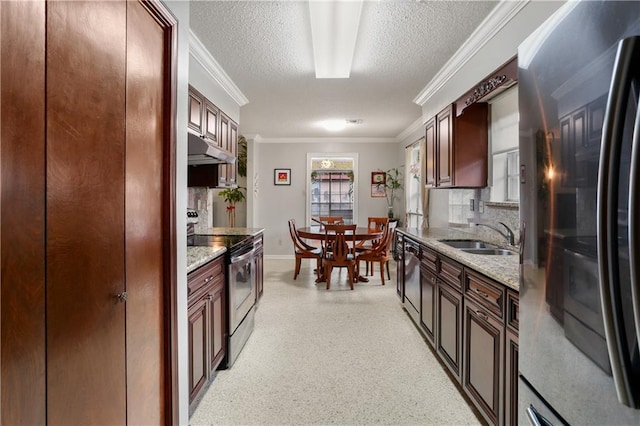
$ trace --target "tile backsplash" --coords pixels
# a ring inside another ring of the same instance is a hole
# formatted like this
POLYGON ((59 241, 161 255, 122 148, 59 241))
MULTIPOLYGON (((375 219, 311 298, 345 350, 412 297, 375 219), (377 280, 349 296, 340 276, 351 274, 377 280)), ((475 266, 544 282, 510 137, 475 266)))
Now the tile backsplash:
POLYGON ((497 232, 489 228, 482 226, 476 226, 475 223, 483 223, 490 224, 499 228, 503 228, 498 222, 503 222, 514 232, 516 245, 519 243, 520 233, 519 207, 518 203, 504 202, 490 202, 490 188, 484 188, 482 189, 453 189, 449 190, 449 224, 456 227, 467 228, 469 232, 484 240, 502 244, 506 244, 506 239, 497 232), (479 211, 479 200, 484 202, 483 212, 479 211), (473 212, 471 209, 471 200, 473 200, 473 212))

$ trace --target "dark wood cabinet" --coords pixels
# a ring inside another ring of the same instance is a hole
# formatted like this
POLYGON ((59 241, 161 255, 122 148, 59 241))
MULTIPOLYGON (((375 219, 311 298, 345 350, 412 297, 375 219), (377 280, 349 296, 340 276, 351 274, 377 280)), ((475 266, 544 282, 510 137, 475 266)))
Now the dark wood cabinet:
POLYGON ((429 342, 433 347, 435 344, 435 339, 436 309, 437 285, 437 278, 434 272, 433 272, 426 267, 421 265, 421 297, 420 324, 429 342))
MULTIPOLYGON (((238 125, 225 114, 220 111, 219 143, 220 147, 225 150, 231 152, 235 157, 237 154, 238 130, 238 125)), ((237 185, 237 164, 220 164, 218 167, 218 185, 222 187, 237 185)))
POLYGON ((225 273, 224 256, 220 256, 190 273, 187 278, 188 295, 189 349, 189 399, 192 403, 199 395, 205 384, 213 377, 214 373, 226 354, 226 344, 227 324, 225 286, 225 273))
POLYGON ((0 286, 1 424, 168 424, 177 422, 172 411, 177 397, 174 371, 175 309, 175 189, 170 183, 176 171, 172 157, 176 145, 171 130, 174 82, 171 69, 176 23, 160 2, 35 2, 3 2, 0 6, 1 84, 0 165, 1 176, 0 248, 2 271, 0 286))
POLYGON ((189 87, 188 121, 188 128, 192 129, 197 135, 201 136, 205 134, 204 117, 204 109, 205 101, 204 96, 191 87, 189 87))
POLYGON ((474 302, 469 298, 465 298, 464 325, 465 329, 464 348, 463 388, 488 422, 495 425, 502 425, 504 361, 503 357, 504 349, 505 330, 504 323, 493 315, 486 307, 474 302))
POLYGON ((454 168, 453 160, 454 156, 453 149, 454 132, 453 121, 454 116, 453 105, 449 105, 444 110, 437 114, 436 119, 436 156, 437 160, 436 175, 436 185, 440 187, 451 186, 452 184, 453 166, 454 168))
POLYGON ((425 182, 427 186, 434 187, 436 186, 436 150, 436 137, 435 118, 431 118, 425 126, 425 141, 426 151, 425 156, 426 178, 425 182))
POLYGON ((459 383, 461 380, 461 365, 462 353, 461 349, 462 337, 462 311, 463 309, 462 296, 459 292, 440 280, 437 287, 436 328, 436 351, 452 374, 453 374, 459 383))
POLYGON ((504 407, 505 425, 512 425, 517 424, 518 414, 518 368, 519 346, 518 326, 519 324, 519 305, 517 293, 509 290, 507 294, 507 320, 505 350, 505 387, 504 392, 505 398, 504 407))
POLYGON ((487 186, 488 166, 488 105, 484 103, 475 103, 466 108, 461 115, 455 116, 455 104, 449 105, 425 124, 426 158, 426 172, 425 185, 429 187, 483 187, 487 186))
POLYGON ((210 139, 214 141, 218 141, 218 135, 219 109, 213 104, 209 101, 205 99, 204 112, 204 129, 203 133, 205 137, 210 139))

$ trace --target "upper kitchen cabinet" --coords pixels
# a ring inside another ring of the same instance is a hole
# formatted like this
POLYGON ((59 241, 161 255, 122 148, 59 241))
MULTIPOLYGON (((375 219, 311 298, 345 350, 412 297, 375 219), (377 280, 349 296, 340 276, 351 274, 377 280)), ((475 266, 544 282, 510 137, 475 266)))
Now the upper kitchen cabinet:
POLYGON ((488 129, 488 107, 486 103, 475 103, 465 109, 462 115, 456 116, 456 104, 449 105, 428 122, 425 127, 426 147, 426 179, 425 183, 427 187, 483 187, 487 185, 488 129))
MULTIPOLYGON (((230 152, 233 156, 237 156, 238 130, 238 125, 225 114, 221 112, 220 115, 220 147, 225 150, 230 152)), ((218 184, 220 187, 237 186, 237 168, 236 164, 222 164, 218 166, 218 184)))

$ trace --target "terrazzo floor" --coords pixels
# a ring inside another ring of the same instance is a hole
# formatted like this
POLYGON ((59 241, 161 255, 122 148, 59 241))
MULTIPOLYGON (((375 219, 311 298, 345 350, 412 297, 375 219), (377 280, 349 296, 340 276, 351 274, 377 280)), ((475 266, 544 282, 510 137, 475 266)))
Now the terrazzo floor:
POLYGON ((395 271, 392 266, 392 280, 382 287, 379 275, 371 278, 369 283, 358 283, 354 291, 350 290, 346 281, 346 270, 333 270, 331 290, 327 291, 324 284, 315 284, 310 262, 305 260, 298 280, 293 280, 293 260, 264 260, 264 294, 256 313, 255 330, 232 368, 219 371, 190 418, 191 425, 373 424, 406 425, 462 425, 481 424, 449 378, 400 304, 395 292, 395 271))

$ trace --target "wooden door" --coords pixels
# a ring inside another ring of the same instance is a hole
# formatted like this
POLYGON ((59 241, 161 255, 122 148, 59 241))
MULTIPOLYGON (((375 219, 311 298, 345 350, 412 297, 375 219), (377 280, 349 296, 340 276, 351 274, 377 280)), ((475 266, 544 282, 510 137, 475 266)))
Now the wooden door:
POLYGON ((436 135, 437 145, 437 186, 451 186, 453 177, 453 143, 454 138, 453 129, 453 106, 451 104, 436 116, 437 125, 436 135))
POLYGON ((47 421, 52 424, 122 424, 126 422, 126 399, 125 304, 117 301, 116 296, 125 291, 125 217, 125 138, 126 2, 49 2, 47 6, 47 148, 46 152, 47 300, 47 421))
POLYGON ((163 186, 163 167, 164 143, 166 139, 165 120, 166 105, 165 86, 167 80, 169 60, 165 46, 165 30, 145 6, 138 2, 127 2, 126 84, 126 132, 125 201, 125 268, 127 300, 126 307, 126 337, 127 421, 131 424, 163 424, 165 419, 165 397, 164 392, 166 355, 164 349, 166 344, 163 325, 164 300, 163 271, 163 208, 165 200, 163 186))
POLYGON ((436 311, 436 296, 437 280, 436 275, 425 267, 421 266, 421 301, 420 324, 425 332, 429 343, 433 346, 435 337, 436 311))
POLYGON ((169 131, 173 105, 170 61, 175 22, 159 4, 128 2, 1 2, 0 7, 2 48, 2 156, 0 162, 2 197, 0 223, 2 266, 1 299, 2 424, 115 424, 134 423, 157 424, 175 421, 175 362, 170 344, 175 319, 172 292, 175 274, 175 218, 173 142, 169 131))
POLYGON ((504 336, 504 324, 478 305, 467 299, 465 303, 465 315, 464 370, 463 387, 472 400, 490 424, 499 425, 503 424, 502 414, 503 398, 503 382, 504 366, 503 360, 504 336))
POLYGON ((430 187, 435 187, 436 185, 437 162, 436 151, 436 135, 435 118, 428 121, 425 127, 426 157, 425 155, 426 167, 426 177, 425 184, 430 187))
POLYGON ((224 291, 225 281, 225 275, 223 274, 217 277, 212 286, 207 298, 209 306, 210 336, 209 343, 210 347, 209 368, 209 377, 220 363, 226 352, 225 327, 226 322, 225 319, 226 315, 224 291))
POLYGON ((461 362, 462 318, 462 295, 445 284, 439 282, 437 289, 437 319, 436 346, 438 354, 459 382, 461 378, 461 362))
POLYGON ((0 256, 1 268, 0 291, 0 391, 1 397, 0 424, 44 425, 46 421, 45 294, 45 223, 43 214, 45 203, 45 151, 45 99, 43 95, 45 80, 45 4, 41 2, 0 2, 0 49, 2 53, 0 83, 0 256))
POLYGON ((208 337, 210 333, 209 328, 208 312, 209 300, 206 294, 192 306, 188 310, 188 327, 189 349, 189 401, 192 402, 195 397, 206 382, 208 369, 208 337))

